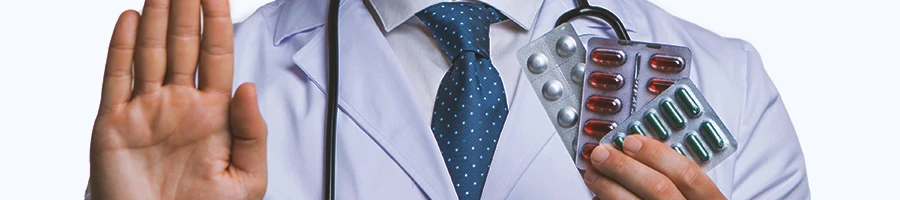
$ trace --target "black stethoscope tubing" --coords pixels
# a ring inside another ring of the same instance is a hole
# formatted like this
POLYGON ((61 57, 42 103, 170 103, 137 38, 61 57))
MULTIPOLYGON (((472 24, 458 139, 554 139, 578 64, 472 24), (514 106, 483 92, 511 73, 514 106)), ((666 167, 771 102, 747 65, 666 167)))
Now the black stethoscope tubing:
MULTIPOLYGON (((327 103, 325 131, 325 147, 323 183, 323 198, 327 200, 331 200, 335 199, 335 157, 337 118, 338 110, 339 66, 338 16, 339 14, 340 0, 330 0, 328 10, 327 23, 326 27, 328 50, 327 48, 328 70, 327 103)), ((622 22, 615 14, 608 10, 600 7, 591 6, 587 0, 576 0, 577 7, 562 14, 556 22, 556 26, 581 16, 593 16, 602 19, 610 25, 620 40, 631 41, 622 22)))

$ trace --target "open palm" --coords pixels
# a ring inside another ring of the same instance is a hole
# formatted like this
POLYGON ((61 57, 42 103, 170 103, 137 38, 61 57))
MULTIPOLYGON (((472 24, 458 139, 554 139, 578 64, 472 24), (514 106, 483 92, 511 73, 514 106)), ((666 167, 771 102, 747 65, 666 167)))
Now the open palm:
POLYGON ((94 126, 91 144, 91 198, 98 199, 259 199, 265 194, 266 180, 266 128, 258 109, 255 88, 252 84, 241 84, 232 98, 233 56, 233 33, 227 0, 146 0, 142 16, 131 10, 123 12, 116 25, 112 38, 104 77, 101 104, 94 126), (201 18, 204 26, 201 35, 201 18))

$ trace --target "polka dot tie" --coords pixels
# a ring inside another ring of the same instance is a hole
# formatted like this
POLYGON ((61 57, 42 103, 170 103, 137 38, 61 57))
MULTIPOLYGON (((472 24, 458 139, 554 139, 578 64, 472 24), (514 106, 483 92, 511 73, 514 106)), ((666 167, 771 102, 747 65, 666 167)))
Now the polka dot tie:
POLYGON ((508 113, 508 108, 504 88, 498 72, 493 66, 489 58, 489 25, 507 19, 492 7, 466 2, 445 2, 431 6, 416 14, 430 29, 433 36, 453 64, 442 78, 435 102, 432 123, 432 130, 437 141, 459 199, 480 199, 485 182, 499 137, 508 113))

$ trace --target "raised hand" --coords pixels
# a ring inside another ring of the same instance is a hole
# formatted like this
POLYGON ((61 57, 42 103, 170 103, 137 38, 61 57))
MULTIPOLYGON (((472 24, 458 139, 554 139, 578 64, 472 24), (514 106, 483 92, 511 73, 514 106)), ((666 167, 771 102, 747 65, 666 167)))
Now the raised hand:
POLYGON ((118 20, 110 44, 103 83, 101 104, 93 130, 90 153, 91 171, 91 199, 262 199, 266 189, 266 126, 259 112, 254 84, 242 84, 232 97, 233 59, 233 34, 228 0, 146 0, 142 16, 132 10, 123 12, 118 20), (203 22, 203 34, 201 35, 201 14, 203 22), (195 71, 199 74, 195 86, 195 71))

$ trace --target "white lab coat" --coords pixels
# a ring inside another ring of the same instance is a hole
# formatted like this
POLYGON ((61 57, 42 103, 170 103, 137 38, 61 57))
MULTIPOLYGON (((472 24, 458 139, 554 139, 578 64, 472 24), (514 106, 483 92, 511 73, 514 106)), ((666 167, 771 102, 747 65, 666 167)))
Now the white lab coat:
MULTIPOLYGON (((456 194, 430 128, 430 118, 414 106, 411 88, 419 87, 393 75, 401 74, 398 60, 405 55, 395 55, 369 11, 361 0, 349 0, 342 3, 340 18, 340 79, 336 182, 337 199, 457 199, 456 194)), ((791 122, 777 91, 764 70, 760 56, 753 47, 742 40, 725 38, 673 16, 645 0, 599 0, 591 3, 610 9, 623 20, 633 40, 682 45, 692 49, 694 58, 690 78, 697 84, 739 143, 738 151, 708 174, 726 196, 732 199, 808 199, 809 192, 803 155, 791 122)), ((235 87, 242 82, 253 82, 257 85, 261 112, 268 125, 268 184, 266 199, 321 199, 327 78, 325 18, 327 11, 327 0, 278 0, 264 6, 243 22, 235 25, 235 87)), ((525 76, 521 73, 516 92, 511 92, 509 114, 484 187, 483 199, 590 199, 593 195, 586 187, 525 76)), ((558 16, 575 6, 573 0, 545 0, 530 32, 534 39, 552 29, 558 16)), ((591 37, 610 37, 614 34, 602 21, 588 18, 572 22, 583 41, 591 37)))

